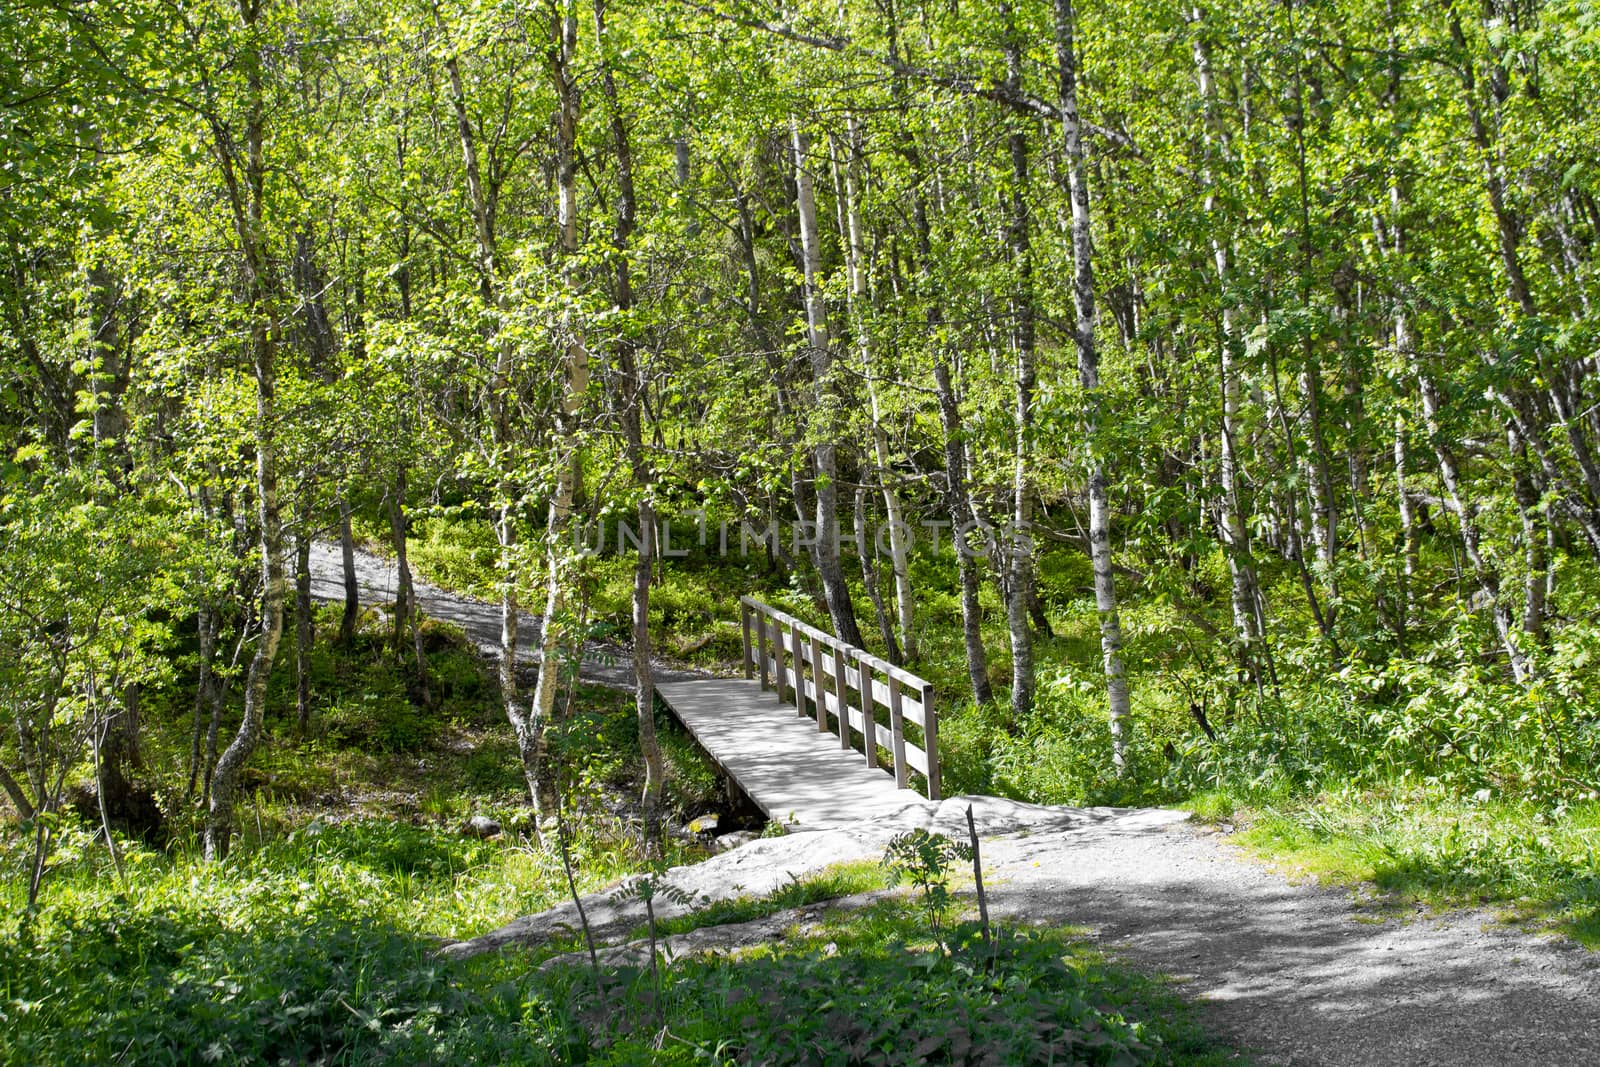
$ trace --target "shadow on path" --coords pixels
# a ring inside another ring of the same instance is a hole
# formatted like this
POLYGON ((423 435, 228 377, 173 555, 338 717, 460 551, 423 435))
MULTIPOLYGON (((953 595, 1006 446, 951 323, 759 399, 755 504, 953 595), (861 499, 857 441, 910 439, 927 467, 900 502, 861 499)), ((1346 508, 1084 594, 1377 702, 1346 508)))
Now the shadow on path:
POLYGON ((1176 826, 1148 834, 1062 834, 1007 837, 984 846, 992 909, 1017 921, 1086 924, 1112 954, 1174 976, 1187 994, 1200 999, 1214 1028, 1242 1047, 1256 1050, 1262 1063, 1305 1065, 1591 1065, 1600 1063, 1600 973, 1595 956, 1570 942, 1539 939, 1495 923, 1488 913, 1468 912, 1385 921, 1358 909, 1348 892, 1289 882, 1194 826, 1176 826))

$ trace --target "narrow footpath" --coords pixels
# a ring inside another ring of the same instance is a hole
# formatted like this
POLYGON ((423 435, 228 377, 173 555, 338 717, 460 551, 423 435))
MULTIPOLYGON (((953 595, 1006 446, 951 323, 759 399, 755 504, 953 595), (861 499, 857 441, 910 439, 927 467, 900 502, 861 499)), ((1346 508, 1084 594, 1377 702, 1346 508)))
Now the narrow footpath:
MULTIPOLYGON (((482 654, 498 657, 500 649, 501 623, 500 606, 444 590, 413 576, 413 587, 425 615, 459 626, 482 654)), ((628 649, 596 643, 586 646, 579 674, 584 681, 616 688, 633 689, 633 674, 628 649)), ((357 581, 363 606, 392 605, 399 582, 395 561, 358 550, 355 555, 357 581)), ((338 544, 315 541, 312 547, 310 566, 312 599, 327 602, 344 602, 343 564, 338 544)), ((518 663, 535 664, 539 661, 538 643, 543 621, 537 616, 523 611, 519 618, 518 663)), ((665 682, 709 677, 705 673, 680 669, 658 662, 654 663, 656 681, 665 682)))
MULTIPOLYGON (((1085 926, 1110 955, 1172 978, 1200 1006, 1211 1030, 1264 1064, 1298 1067, 1593 1067, 1600 1062, 1600 957, 1564 939, 1532 935, 1501 925, 1485 911, 1384 919, 1349 892, 1290 879, 1254 861, 1213 831, 1187 822, 1181 812, 1048 808, 983 797, 956 797, 935 805, 923 802, 860 823, 761 839, 668 875, 671 881, 690 895, 714 899, 766 893, 833 862, 879 857, 891 835, 916 824, 954 835, 964 832, 966 804, 973 805, 983 843, 984 868, 992 909, 1018 923, 1085 926)), ((576 922, 570 903, 441 950, 455 959, 539 942, 576 922)), ((498 652, 498 608, 417 584, 424 612, 459 624, 485 651, 498 652)), ((622 938, 641 916, 597 893, 585 900, 591 919, 605 937, 622 938)), ((393 566, 361 553, 357 558, 365 602, 392 600, 393 566)), ((597 649, 584 662, 583 677, 608 685, 632 684, 623 654, 597 649)), ((343 599, 337 548, 321 546, 313 558, 315 594, 324 599, 343 599)), ((706 677, 663 668, 664 679, 706 677)))

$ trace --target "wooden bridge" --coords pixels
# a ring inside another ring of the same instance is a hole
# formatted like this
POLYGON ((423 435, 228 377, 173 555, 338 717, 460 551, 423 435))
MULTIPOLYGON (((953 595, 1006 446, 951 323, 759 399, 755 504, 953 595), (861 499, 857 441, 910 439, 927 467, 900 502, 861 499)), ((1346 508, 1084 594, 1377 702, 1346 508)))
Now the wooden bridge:
POLYGON ((817 829, 881 818, 942 798, 932 685, 915 675, 749 597, 741 598, 744 678, 663 682, 657 689, 663 699, 710 756, 771 820, 796 827, 817 829))

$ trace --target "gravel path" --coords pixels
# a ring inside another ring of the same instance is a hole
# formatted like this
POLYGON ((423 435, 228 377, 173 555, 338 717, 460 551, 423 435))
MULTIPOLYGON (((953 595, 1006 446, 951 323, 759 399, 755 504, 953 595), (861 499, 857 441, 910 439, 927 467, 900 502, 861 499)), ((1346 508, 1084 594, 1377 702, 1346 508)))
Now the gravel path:
POLYGON ((1214 1033, 1257 1055, 1262 1064, 1323 1065, 1532 1065, 1594 1067, 1600 1060, 1600 959, 1570 941, 1536 938, 1495 923, 1493 915, 1477 911, 1385 921, 1357 907, 1351 892, 1289 882, 1199 826, 1181 824, 1079 834, 1052 833, 1010 837, 985 845, 984 858, 996 910, 1017 920, 1087 925, 1109 954, 1180 979, 1182 991, 1201 1002, 1214 1033))
MULTIPOLYGON (((1111 956, 1177 980, 1179 990, 1199 1004, 1209 1030, 1262 1064, 1325 1067, 1380 1065, 1450 1067, 1594 1067, 1600 1060, 1600 958, 1567 941, 1528 936, 1476 911, 1384 921, 1358 906, 1350 892, 1294 883, 1256 863, 1208 829, 1182 821, 1182 813, 1034 807, 986 798, 963 797, 907 811, 887 824, 801 833, 757 841, 668 876, 692 895, 720 898, 765 891, 839 860, 878 858, 892 833, 915 824, 963 837, 965 804, 976 805, 991 911, 1018 923, 1083 925, 1111 956)), ((575 924, 570 904, 444 949, 444 955, 460 958, 542 940, 575 924)), ((642 918, 598 895, 590 898, 591 917, 604 933, 616 934, 642 918)))
MULTIPOLYGON (((428 616, 458 625, 481 651, 497 657, 500 649, 501 623, 499 606, 441 589, 414 577, 414 590, 423 610, 428 616)), ((629 650, 614 646, 595 644, 587 645, 579 675, 584 681, 619 688, 633 688, 633 676, 629 650)), ((356 573, 363 605, 393 604, 398 583, 396 562, 359 550, 355 554, 356 573)), ((312 598, 323 601, 342 602, 344 598, 343 569, 339 545, 317 542, 311 547, 312 598)), ((541 625, 539 617, 523 612, 519 626, 518 662, 531 664, 539 662, 537 646, 541 625)), ((659 663, 654 664, 656 681, 688 680, 709 675, 681 670, 659 663)))
MULTIPOLYGON (((983 798, 956 798, 934 809, 931 825, 955 836, 968 799, 978 804, 986 881, 993 911, 1017 922, 1084 925, 1111 955, 1174 978, 1200 1004, 1211 1030, 1266 1064, 1305 1067, 1384 1065, 1595 1067, 1600 1064, 1600 957, 1562 939, 1534 937, 1496 923, 1492 914, 1476 911, 1384 921, 1358 905, 1351 892, 1295 883, 1251 860, 1216 834, 1163 813, 1039 808, 983 798)), ((690 892, 718 897, 765 890, 835 860, 878 856, 894 825, 758 841, 672 875, 690 892)), ((419 583, 419 597, 427 614, 455 622, 485 651, 498 652, 499 609, 419 583)), ((445 955, 466 956, 543 938, 576 917, 557 910, 446 948, 445 955)), ((588 649, 581 674, 587 680, 626 688, 632 680, 623 649, 588 649)), ((356 559, 365 602, 393 601, 394 564, 361 552, 356 559)), ((317 545, 313 555, 314 594, 322 599, 343 599, 338 547, 317 545)), ((603 897, 592 902, 618 929, 634 916, 606 913, 603 897)), ((526 641, 532 643, 538 620, 524 618, 526 641)), ((663 667, 660 678, 698 677, 663 667)), ((905 817, 927 825, 926 810, 905 817)))

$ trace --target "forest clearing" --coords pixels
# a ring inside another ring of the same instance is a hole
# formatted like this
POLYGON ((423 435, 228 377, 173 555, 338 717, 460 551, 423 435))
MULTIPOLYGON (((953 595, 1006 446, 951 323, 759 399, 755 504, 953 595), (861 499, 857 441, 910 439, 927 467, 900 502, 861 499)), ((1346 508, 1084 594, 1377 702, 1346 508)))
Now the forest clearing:
POLYGON ((0 1053, 4 1063, 1594 1063, 1600 926, 1600 280, 1599 23, 1587 0, 1251 0, 1228 7, 1118 0, 486 0, 5 0, 0 32, 0 1053), (799 811, 797 758, 751 743, 771 795, 708 738, 756 685, 891 798, 858 820, 845 786, 818 786, 826 818, 799 811))

